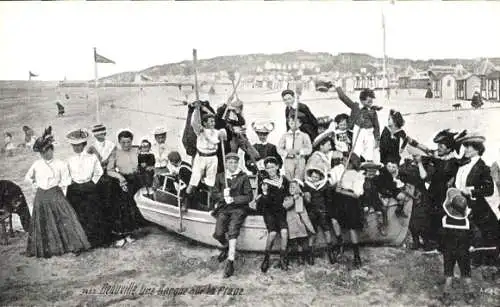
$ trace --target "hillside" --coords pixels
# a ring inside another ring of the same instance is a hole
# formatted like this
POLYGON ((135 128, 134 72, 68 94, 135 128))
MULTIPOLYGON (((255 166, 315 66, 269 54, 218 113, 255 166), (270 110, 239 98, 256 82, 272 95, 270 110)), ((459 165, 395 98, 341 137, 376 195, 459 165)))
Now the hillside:
MULTIPOLYGON (((287 65, 305 63, 319 67, 322 72, 330 71, 349 72, 359 72, 361 68, 367 68, 370 70, 382 62, 382 58, 377 58, 367 54, 353 53, 342 53, 335 55, 323 52, 308 52, 301 50, 297 51, 289 52, 278 54, 253 54, 230 56, 221 56, 209 59, 205 59, 199 60, 199 73, 213 73, 221 71, 229 71, 237 69, 243 74, 251 74, 255 73, 257 67, 263 68, 266 62, 278 63, 287 65)), ((100 80, 112 82, 132 82, 137 73, 143 74, 158 80, 162 77, 170 75, 181 75, 190 76, 193 72, 190 60, 181 62, 165 64, 153 66, 137 72, 125 72, 105 77, 100 80)), ((396 72, 401 72, 410 65, 417 70, 425 70, 431 65, 452 65, 461 64, 468 70, 473 70, 479 63, 481 59, 445 59, 417 60, 388 58, 388 67, 393 67, 396 72)), ((303 74, 314 74, 312 69, 305 69, 303 74)))

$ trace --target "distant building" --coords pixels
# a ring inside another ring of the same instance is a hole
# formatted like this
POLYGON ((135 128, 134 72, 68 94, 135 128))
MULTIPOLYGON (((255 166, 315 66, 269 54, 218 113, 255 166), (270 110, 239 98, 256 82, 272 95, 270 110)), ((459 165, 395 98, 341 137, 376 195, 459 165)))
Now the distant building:
POLYGON ((428 72, 417 72, 417 73, 410 77, 408 83, 408 88, 417 89, 427 89, 429 86, 431 81, 428 72))
POLYGON ((431 88, 433 92, 435 98, 440 98, 448 100, 453 100, 457 98, 456 83, 456 79, 453 73, 436 73, 429 70, 429 74, 431 81, 431 88))
POLYGON ((491 100, 500 101, 500 68, 499 68, 494 71, 493 71, 486 76, 486 95, 484 96, 486 99, 491 100))
POLYGON ((457 93, 456 94, 457 99, 467 100, 471 100, 473 95, 475 91, 480 91, 481 83, 481 78, 474 74, 469 74, 462 77, 457 77, 456 82, 457 83, 456 88, 457 93))

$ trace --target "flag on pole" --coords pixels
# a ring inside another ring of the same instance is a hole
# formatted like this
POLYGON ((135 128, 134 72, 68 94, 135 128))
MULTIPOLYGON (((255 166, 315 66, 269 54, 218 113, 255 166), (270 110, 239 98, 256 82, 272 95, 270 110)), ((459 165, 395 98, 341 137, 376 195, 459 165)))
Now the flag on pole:
POLYGON ((29 79, 30 81, 32 77, 38 77, 38 75, 30 71, 29 72, 29 79))
POLYGON ((98 54, 96 51, 96 49, 94 49, 94 59, 95 63, 106 63, 117 64, 114 61, 107 58, 103 56, 98 54))

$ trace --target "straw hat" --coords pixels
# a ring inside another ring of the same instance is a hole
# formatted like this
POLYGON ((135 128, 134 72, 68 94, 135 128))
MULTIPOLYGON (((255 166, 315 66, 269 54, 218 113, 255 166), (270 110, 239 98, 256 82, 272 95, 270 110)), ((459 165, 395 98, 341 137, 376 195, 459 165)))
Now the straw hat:
POLYGON ((467 198, 463 195, 461 191, 455 188, 449 188, 446 194, 446 198, 443 204, 443 207, 447 215, 452 218, 462 220, 467 218, 470 213, 471 209, 467 205, 467 198))
POLYGON ((153 134, 156 135, 162 135, 167 133, 167 132, 166 128, 162 127, 158 127, 155 129, 153 134))
POLYGON ((75 145, 81 144, 87 142, 89 137, 89 133, 86 130, 80 129, 69 132, 66 136, 66 138, 70 144, 75 145))
POLYGON ((268 121, 256 121, 251 124, 252 127, 255 132, 258 133, 268 134, 273 131, 275 127, 274 122, 268 121))
POLYGON ((334 135, 335 134, 334 131, 326 131, 322 133, 315 138, 313 143, 312 146, 314 148, 315 148, 319 145, 323 143, 323 141, 324 141, 329 138, 331 139, 334 135))
POLYGON ((481 143, 485 142, 485 137, 476 132, 472 132, 470 133, 466 133, 464 136, 457 138, 456 142, 460 144, 469 143, 481 143))
POLYGON ((106 128, 105 126, 101 124, 97 124, 92 127, 92 133, 95 135, 106 134, 106 128))

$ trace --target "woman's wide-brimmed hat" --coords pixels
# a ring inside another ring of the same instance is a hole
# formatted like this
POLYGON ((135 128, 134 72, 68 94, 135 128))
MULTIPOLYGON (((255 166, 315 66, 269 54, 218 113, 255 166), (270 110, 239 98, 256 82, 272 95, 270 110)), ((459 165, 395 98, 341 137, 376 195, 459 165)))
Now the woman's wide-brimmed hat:
POLYGON ((256 133, 268 134, 273 131, 275 127, 274 122, 268 121, 255 121, 257 122, 253 122, 251 125, 253 129, 256 133))
POLYGON ((162 135, 167 133, 167 132, 166 128, 162 127, 159 127, 155 128, 155 129, 153 134, 156 135, 162 135))
POLYGON ((86 130, 80 129, 69 132, 66 136, 66 138, 70 144, 75 145, 81 144, 87 142, 89 135, 89 134, 86 130))
POLYGON ((467 133, 464 135, 456 139, 456 142, 459 144, 470 143, 484 143, 486 139, 485 138, 485 137, 476 132, 470 132, 472 133, 467 133))
POLYGON ((446 198, 443 204, 443 207, 447 215, 452 218, 461 220, 462 219, 466 219, 469 214, 470 214, 471 210, 467 205, 467 198, 463 195, 461 191, 455 188, 449 188, 446 194, 446 198))

